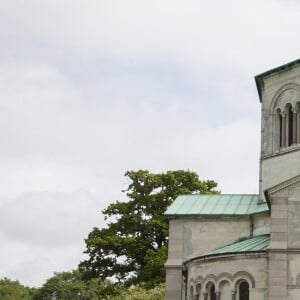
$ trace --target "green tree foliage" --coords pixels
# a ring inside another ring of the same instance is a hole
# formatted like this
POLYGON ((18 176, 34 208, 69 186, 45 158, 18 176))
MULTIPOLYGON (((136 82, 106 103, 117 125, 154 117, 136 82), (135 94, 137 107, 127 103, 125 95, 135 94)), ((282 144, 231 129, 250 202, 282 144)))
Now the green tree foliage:
POLYGON ((114 295, 119 291, 111 282, 107 280, 103 280, 99 278, 95 278, 88 281, 83 281, 81 273, 77 270, 71 272, 67 272, 55 273, 53 277, 49 278, 43 286, 37 290, 32 300, 94 300, 103 299, 107 295, 114 295))
POLYGON ((34 289, 32 288, 26 287, 22 285, 17 281, 13 281, 7 278, 2 278, 4 279, 0 279, 0 299, 3 300, 32 300, 32 297, 34 293, 34 289))
POLYGON ((102 211, 108 223, 107 228, 99 229, 95 227, 86 240, 86 253, 90 258, 80 263, 79 268, 87 279, 100 277, 101 278, 113 277, 128 284, 146 283, 148 288, 164 281, 165 273, 163 265, 167 257, 168 223, 164 215, 165 211, 178 195, 196 193, 217 193, 216 189, 217 183, 211 180, 205 181, 200 181, 198 176, 195 172, 180 170, 157 174, 153 174, 146 170, 128 171, 125 175, 130 182, 125 192, 128 198, 126 202, 115 201, 102 211))
POLYGON ((119 299, 126 300, 164 300, 165 298, 165 288, 164 284, 160 284, 155 287, 151 289, 148 290, 143 287, 139 286, 130 287, 125 289, 126 288, 120 289, 120 290, 118 294, 114 296, 110 296, 104 299, 107 300, 121 300, 119 299))

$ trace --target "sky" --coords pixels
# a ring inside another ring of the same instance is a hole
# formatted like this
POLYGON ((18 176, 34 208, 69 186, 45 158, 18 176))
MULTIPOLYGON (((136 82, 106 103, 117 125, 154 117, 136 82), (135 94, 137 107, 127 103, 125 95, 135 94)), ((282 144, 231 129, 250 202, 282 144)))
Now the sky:
POLYGON ((42 0, 0 0, 0 193, 0 278, 7 277, 29 286, 41 286, 53 273, 75 269, 80 261, 87 258, 83 253, 85 247, 84 240, 93 227, 101 228, 106 225, 101 210, 116 200, 125 201, 127 197, 121 192, 129 184, 124 175, 127 170, 147 169, 152 172, 183 169, 197 172, 201 180, 215 179, 222 193, 258 193, 258 176, 260 144, 260 105, 254 80, 255 75, 299 58, 300 46, 298 41, 300 2, 291 0, 226 0, 186 0, 134 0, 42 0))

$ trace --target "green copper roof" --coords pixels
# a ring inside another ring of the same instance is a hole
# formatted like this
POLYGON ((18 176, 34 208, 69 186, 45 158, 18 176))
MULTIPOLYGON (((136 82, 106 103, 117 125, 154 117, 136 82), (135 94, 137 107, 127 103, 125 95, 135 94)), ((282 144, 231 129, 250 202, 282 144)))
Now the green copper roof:
POLYGON ((238 241, 232 244, 219 248, 213 250, 205 253, 200 256, 201 257, 211 256, 225 254, 240 253, 253 252, 257 252, 266 251, 270 240, 270 234, 267 234, 263 235, 257 236, 240 241, 238 241))
POLYGON ((300 59, 295 59, 297 60, 292 61, 277 67, 271 69, 255 76, 255 78, 261 78, 266 77, 272 74, 277 73, 282 71, 287 70, 295 66, 296 66, 300 65, 300 59))
POLYGON ((262 98, 262 91, 264 87, 264 78, 265 78, 276 73, 282 72, 283 71, 288 70, 292 68, 300 65, 300 59, 298 59, 280 66, 267 71, 263 73, 259 74, 255 76, 255 80, 259 96, 261 102, 262 98))
POLYGON ((261 204, 257 206, 258 199, 258 195, 242 195, 220 194, 206 195, 198 194, 196 195, 182 195, 176 198, 175 200, 168 209, 165 214, 168 218, 179 216, 230 216, 251 215, 255 214, 270 211, 266 203, 261 204))

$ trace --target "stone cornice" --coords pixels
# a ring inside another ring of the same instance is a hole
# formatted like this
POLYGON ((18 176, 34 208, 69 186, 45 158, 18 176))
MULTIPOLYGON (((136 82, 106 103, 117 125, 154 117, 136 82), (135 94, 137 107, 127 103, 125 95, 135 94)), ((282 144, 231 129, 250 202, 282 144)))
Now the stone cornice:
POLYGON ((277 195, 287 190, 293 189, 294 188, 298 186, 300 186, 300 175, 297 176, 281 183, 273 187, 268 189, 265 193, 267 194, 268 199, 273 196, 277 195))
POLYGON ((201 264, 210 262, 214 262, 224 260, 233 260, 250 259, 254 257, 267 257, 267 250, 262 250, 264 251, 248 252, 231 253, 219 255, 214 255, 202 257, 195 257, 188 260, 184 262, 184 266, 188 267, 193 264, 201 264))

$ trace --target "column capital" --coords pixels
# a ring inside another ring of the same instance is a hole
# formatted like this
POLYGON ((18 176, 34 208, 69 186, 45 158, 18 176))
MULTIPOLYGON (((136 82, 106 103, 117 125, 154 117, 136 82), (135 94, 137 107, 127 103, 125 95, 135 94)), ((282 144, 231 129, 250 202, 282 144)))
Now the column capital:
POLYGON ((282 111, 283 112, 280 112, 281 117, 284 118, 288 115, 286 113, 282 111))

